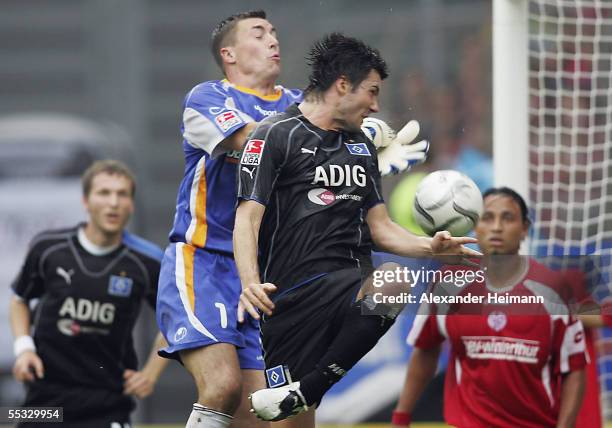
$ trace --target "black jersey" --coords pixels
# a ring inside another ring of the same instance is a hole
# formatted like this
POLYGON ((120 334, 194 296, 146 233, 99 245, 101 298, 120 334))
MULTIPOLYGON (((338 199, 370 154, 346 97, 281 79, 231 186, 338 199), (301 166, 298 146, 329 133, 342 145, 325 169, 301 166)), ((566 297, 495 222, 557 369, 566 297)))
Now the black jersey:
POLYGON ((121 392, 123 388, 123 372, 126 368, 137 369, 137 364, 132 337, 132 331, 144 299, 154 308, 160 267, 161 250, 149 242, 125 232, 121 245, 107 255, 93 255, 80 244, 78 237, 79 226, 71 229, 44 232, 35 237, 31 244, 24 264, 12 287, 16 295, 26 301, 39 298, 33 317, 33 338, 45 368, 44 382, 68 386, 121 392))
POLYGON ((383 201, 375 147, 364 134, 326 131, 316 127, 303 116, 296 104, 285 112, 262 122, 250 137, 243 151, 240 167, 238 195, 241 199, 254 200, 266 206, 259 234, 259 266, 262 281, 274 283, 279 289, 279 294, 318 276, 351 267, 359 268, 367 227, 365 220, 368 209, 383 201))

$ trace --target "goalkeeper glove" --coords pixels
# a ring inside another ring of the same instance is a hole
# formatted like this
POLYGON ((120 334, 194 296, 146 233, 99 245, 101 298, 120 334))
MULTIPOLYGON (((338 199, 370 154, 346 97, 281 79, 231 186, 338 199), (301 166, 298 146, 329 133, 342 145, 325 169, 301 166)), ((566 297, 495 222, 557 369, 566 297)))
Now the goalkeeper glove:
POLYGON ((366 117, 362 123, 361 128, 365 135, 370 139, 377 149, 388 146, 396 137, 396 132, 384 121, 376 118, 366 117))
POLYGON ((397 134, 384 122, 378 119, 366 118, 362 125, 362 129, 366 135, 370 138, 377 148, 378 152, 378 156, 379 170, 382 175, 396 174, 408 170, 413 166, 421 163, 426 160, 429 148, 429 142, 423 140, 416 143, 412 143, 416 138, 420 130, 420 126, 416 120, 409 121, 397 134))

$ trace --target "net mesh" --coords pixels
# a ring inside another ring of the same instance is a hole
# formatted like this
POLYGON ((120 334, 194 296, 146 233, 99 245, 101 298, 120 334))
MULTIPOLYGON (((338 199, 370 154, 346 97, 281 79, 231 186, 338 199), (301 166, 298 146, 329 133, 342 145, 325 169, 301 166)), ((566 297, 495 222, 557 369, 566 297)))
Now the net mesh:
MULTIPOLYGON (((612 0, 530 0, 529 5, 529 195, 533 224, 531 240, 531 252, 540 256, 600 254, 602 273, 608 279, 599 284, 607 288, 610 282, 610 256, 612 249, 612 0)), ((612 331, 604 329, 597 344, 601 354, 598 360, 602 390, 602 405, 606 419, 612 419, 612 331)), ((607 290, 598 290, 601 296, 609 294, 607 290)))

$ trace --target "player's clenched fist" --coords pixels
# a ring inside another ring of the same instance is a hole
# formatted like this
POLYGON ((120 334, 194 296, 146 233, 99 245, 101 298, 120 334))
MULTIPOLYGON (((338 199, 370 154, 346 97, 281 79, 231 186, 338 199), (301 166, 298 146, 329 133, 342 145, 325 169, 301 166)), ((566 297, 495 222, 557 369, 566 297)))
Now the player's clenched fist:
POLYGON ((244 322, 244 311, 246 310, 253 318, 258 320, 260 318, 257 308, 267 315, 271 315, 274 308, 274 304, 269 297, 270 294, 276 291, 277 287, 271 283, 265 283, 261 284, 253 283, 243 287, 238 308, 238 322, 244 322))
POLYGON ((22 382, 32 382, 37 378, 42 379, 44 376, 44 369, 42 361, 36 353, 28 350, 21 353, 17 358, 13 368, 13 374, 16 380, 22 382))

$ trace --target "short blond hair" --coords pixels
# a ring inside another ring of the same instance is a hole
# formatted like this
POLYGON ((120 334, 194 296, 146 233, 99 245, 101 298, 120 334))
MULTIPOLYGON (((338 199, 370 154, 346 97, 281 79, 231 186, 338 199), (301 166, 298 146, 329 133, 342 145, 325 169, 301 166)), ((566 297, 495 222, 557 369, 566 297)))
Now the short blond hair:
POLYGON ((136 188, 135 176, 128 166, 121 161, 112 159, 108 159, 104 160, 99 160, 90 165, 83 174, 81 179, 83 196, 87 198, 91 190, 93 179, 98 175, 104 173, 111 175, 118 175, 127 178, 131 183, 131 196, 134 197, 136 188))

